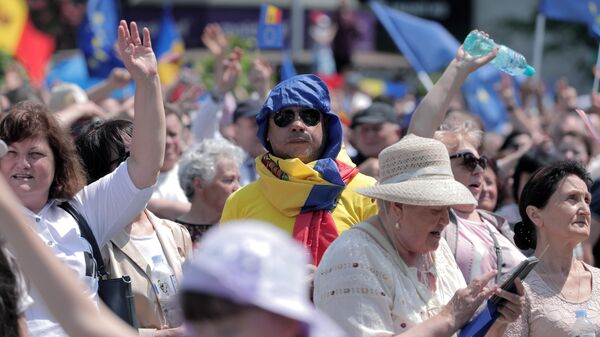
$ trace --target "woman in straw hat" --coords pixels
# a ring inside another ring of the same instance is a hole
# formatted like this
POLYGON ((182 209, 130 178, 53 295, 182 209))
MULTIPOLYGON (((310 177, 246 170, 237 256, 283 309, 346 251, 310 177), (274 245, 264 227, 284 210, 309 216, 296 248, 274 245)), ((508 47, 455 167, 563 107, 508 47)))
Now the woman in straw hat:
MULTIPOLYGON (((477 201, 482 193, 485 169, 488 165, 488 160, 479 154, 478 149, 481 143, 483 132, 473 127, 469 122, 455 126, 442 125, 441 130, 436 131, 442 122, 452 98, 470 73, 492 60, 496 53, 496 50, 483 57, 475 58, 465 53, 461 47, 441 78, 426 96, 413 115, 408 132, 424 137, 433 137, 441 141, 448 150, 453 174, 455 179, 467 187, 477 201)), ((443 234, 467 283, 489 271, 497 271, 495 281, 499 282, 500 278, 526 258, 515 245, 513 240, 514 234, 505 218, 491 212, 476 209, 476 205, 455 205, 450 211, 450 222, 443 234)))
MULTIPOLYGON (((459 205, 476 205, 476 200, 468 189, 453 178, 448 151, 438 140, 409 135, 397 143, 383 150, 379 156, 381 182, 375 186, 356 190, 360 194, 377 199, 379 210, 378 214, 354 226, 338 238, 325 253, 316 273, 314 299, 317 306, 328 314, 352 336, 451 336, 468 321, 485 298, 494 292, 509 300, 500 309, 501 317, 489 332, 500 335, 508 322, 516 320, 521 311, 521 296, 486 286, 496 273, 490 272, 476 279, 467 286, 442 235, 442 231, 448 222, 448 207, 459 205)), ((520 282, 517 287, 522 290, 520 282)))

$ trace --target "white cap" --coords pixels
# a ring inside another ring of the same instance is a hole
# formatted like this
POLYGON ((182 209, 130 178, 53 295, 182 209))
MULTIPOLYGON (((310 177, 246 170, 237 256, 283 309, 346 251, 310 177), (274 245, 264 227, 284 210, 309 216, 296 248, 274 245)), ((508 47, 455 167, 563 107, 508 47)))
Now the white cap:
POLYGON ((343 332, 322 312, 318 312, 310 302, 307 282, 309 258, 305 249, 288 234, 270 224, 253 220, 243 220, 221 225, 205 234, 191 261, 184 268, 184 276, 181 286, 182 290, 197 292, 227 299, 240 304, 250 304, 271 312, 305 323, 309 337, 344 336, 343 332))

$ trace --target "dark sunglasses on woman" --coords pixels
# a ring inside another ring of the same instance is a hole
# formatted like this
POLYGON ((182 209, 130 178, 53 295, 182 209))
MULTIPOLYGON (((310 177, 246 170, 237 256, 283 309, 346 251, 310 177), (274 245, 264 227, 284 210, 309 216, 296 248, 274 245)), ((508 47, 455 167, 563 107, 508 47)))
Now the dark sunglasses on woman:
MULTIPOLYGON (((273 120, 276 126, 281 127, 286 127, 292 123, 295 119, 296 114, 293 109, 283 109, 273 114, 273 120)), ((298 112, 300 118, 305 125, 310 126, 316 126, 321 120, 321 112, 315 109, 303 109, 298 112)))
POLYGON ((487 157, 483 156, 477 158, 473 153, 469 152, 464 152, 462 153, 458 153, 450 155, 450 159, 461 158, 463 159, 463 165, 468 168, 471 172, 475 170, 478 164, 484 171, 487 167, 488 161, 487 157))

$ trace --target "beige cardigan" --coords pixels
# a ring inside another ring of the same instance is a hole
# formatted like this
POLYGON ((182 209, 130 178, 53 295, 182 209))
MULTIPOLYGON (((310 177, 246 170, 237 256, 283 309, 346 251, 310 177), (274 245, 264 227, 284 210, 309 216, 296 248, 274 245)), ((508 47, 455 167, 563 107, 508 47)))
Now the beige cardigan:
MULTIPOLYGON (((134 244, 130 242, 129 235, 124 229, 112 239, 102 249, 102 254, 106 269, 112 279, 128 274, 131 278, 137 317, 140 327, 139 332, 141 336, 154 336, 156 329, 160 328, 162 316, 157 297, 152 287, 150 277, 150 266, 134 244)), ((186 258, 190 257, 192 252, 192 245, 189 233, 185 227, 168 220, 160 219, 149 211, 144 210, 156 233, 168 263, 174 272, 178 283, 181 283, 182 271, 182 266, 186 258)))

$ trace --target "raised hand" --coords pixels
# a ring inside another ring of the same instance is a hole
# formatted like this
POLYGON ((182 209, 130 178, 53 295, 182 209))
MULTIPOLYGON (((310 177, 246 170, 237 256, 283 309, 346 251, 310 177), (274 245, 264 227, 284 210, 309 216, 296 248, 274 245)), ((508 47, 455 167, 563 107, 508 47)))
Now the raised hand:
POLYGON ((474 71, 488 63, 493 60, 496 56, 498 52, 498 48, 497 47, 491 52, 485 56, 475 57, 471 55, 464 51, 462 44, 459 49, 455 58, 458 66, 463 69, 470 73, 474 71))
POLYGON ((219 24, 217 23, 211 23, 204 28, 203 33, 201 39, 204 44, 209 50, 213 56, 218 57, 223 56, 228 47, 229 43, 219 24))
POLYGON ((255 58, 252 65, 249 76, 251 85, 253 86, 254 90, 260 94, 261 98, 265 98, 268 93, 270 89, 270 83, 273 72, 272 66, 267 62, 259 58, 255 58))
POLYGON ((143 28, 143 43, 140 37, 136 22, 131 22, 129 28, 125 20, 121 20, 118 30, 118 49, 125 66, 131 75, 135 82, 143 81, 153 77, 158 76, 158 70, 156 57, 152 49, 151 42, 150 33, 147 28, 143 28))
POLYGON ((241 72, 241 63, 240 63, 243 52, 243 50, 239 48, 235 48, 234 50, 222 64, 222 70, 220 73, 216 73, 217 76, 216 81, 216 89, 218 94, 222 96, 233 89, 238 79, 241 72))
POLYGON ((128 84, 131 80, 131 76, 127 70, 123 68, 115 68, 110 72, 108 80, 114 87, 119 88, 123 87, 128 84))

